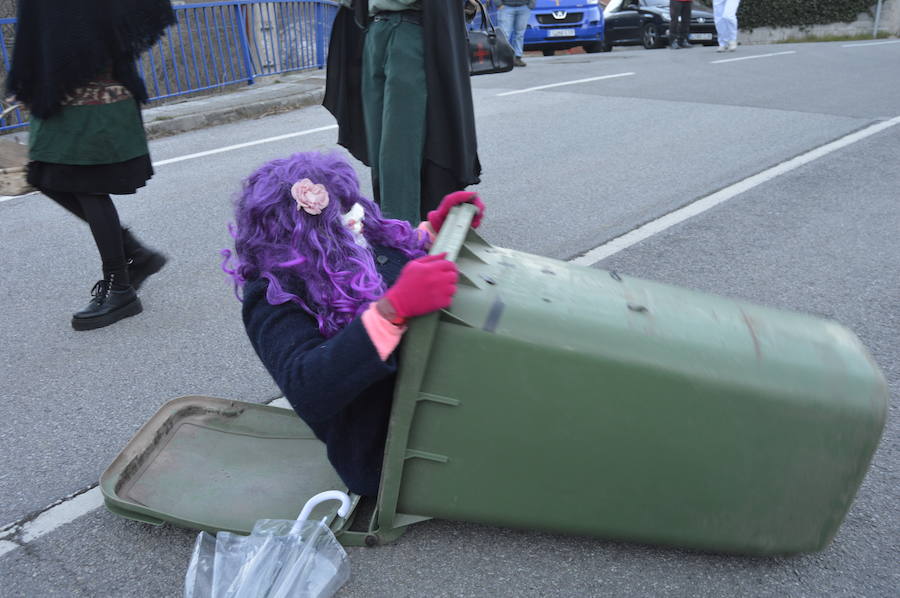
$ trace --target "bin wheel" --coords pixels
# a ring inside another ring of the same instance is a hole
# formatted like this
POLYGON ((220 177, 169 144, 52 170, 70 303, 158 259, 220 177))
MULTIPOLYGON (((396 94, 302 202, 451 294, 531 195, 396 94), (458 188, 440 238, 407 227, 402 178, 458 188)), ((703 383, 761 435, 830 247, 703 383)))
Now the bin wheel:
POLYGON ((370 534, 365 537, 364 542, 367 547, 374 547, 379 544, 379 540, 377 536, 370 534))

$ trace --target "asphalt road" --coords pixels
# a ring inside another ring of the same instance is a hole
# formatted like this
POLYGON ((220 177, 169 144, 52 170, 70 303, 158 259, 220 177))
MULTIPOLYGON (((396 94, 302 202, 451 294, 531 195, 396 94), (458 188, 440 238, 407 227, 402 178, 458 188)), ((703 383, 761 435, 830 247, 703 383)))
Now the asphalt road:
MULTIPOLYGON (((900 529, 896 398, 900 385, 900 253, 896 248, 900 222, 900 126, 892 126, 736 195, 733 199, 609 257, 593 266, 835 319, 857 332, 887 376, 893 402, 882 443, 857 499, 833 544, 819 554, 767 559, 717 555, 444 521, 419 523, 392 546, 349 550, 354 575, 339 597, 460 596, 895 596, 900 583, 900 529)), ((718 55, 708 48, 677 52, 616 49, 613 53, 532 59, 526 69, 473 79, 483 181, 477 188, 489 206, 482 232, 492 244, 568 260, 682 206, 870 125, 900 116, 900 44, 861 46, 831 43, 742 47, 736 54, 718 55), (619 76, 506 95, 510 92, 610 75, 619 76)), ((26 521, 67 496, 90 487, 136 429, 169 398, 199 393, 264 403, 280 395, 243 337, 238 305, 219 268, 218 249, 228 246, 229 205, 240 181, 255 165, 290 152, 334 149, 336 134, 331 130, 159 166, 157 175, 137 197, 117 199, 123 218, 142 238, 171 255, 170 265, 141 291, 145 313, 99 331, 77 334, 67 325, 71 312, 81 307, 100 269, 88 231, 46 199, 31 196, 0 203, 2 338, 0 430, 0 524, 26 521)), ((11 538, 22 545, 0 555, 0 596, 178 596, 194 539, 192 531, 131 523, 98 508, 36 539, 11 538)), ((331 116, 319 107, 162 139, 150 144, 157 162, 234 144, 333 124, 331 116)))

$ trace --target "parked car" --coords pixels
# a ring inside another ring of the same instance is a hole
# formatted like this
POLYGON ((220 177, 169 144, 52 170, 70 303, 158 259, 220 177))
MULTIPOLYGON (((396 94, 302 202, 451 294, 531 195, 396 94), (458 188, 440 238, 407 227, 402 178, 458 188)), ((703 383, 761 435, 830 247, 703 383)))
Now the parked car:
MULTIPOLYGON (((648 49, 660 48, 668 45, 670 15, 669 0, 610 0, 604 11, 605 32, 602 51, 610 51, 614 45, 630 45, 641 44, 648 49)), ((718 41, 714 21, 714 15, 706 7, 693 3, 691 11, 690 42, 699 42, 705 45, 717 45, 718 41)))
POLYGON ((603 13, 597 0, 537 0, 535 7, 532 11, 524 36, 524 47, 526 51, 541 50, 545 56, 553 55, 555 51, 581 46, 586 52, 593 53, 603 51, 604 28, 603 23, 603 13))

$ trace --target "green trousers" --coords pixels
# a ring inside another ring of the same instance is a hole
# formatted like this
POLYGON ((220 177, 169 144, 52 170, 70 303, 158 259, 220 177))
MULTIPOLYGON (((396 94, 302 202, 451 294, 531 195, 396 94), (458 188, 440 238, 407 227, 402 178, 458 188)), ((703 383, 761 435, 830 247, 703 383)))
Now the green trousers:
POLYGON ((364 116, 373 187, 385 217, 406 220, 415 226, 420 222, 421 178, 425 133, 427 95, 422 26, 405 20, 399 13, 386 19, 371 21, 365 40, 363 56, 362 91, 364 116))

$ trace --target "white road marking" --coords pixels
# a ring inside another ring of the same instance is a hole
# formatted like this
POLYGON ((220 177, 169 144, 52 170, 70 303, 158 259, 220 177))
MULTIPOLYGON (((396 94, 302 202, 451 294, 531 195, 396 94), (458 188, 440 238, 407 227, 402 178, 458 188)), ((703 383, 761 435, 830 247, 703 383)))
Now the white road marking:
POLYGON ((626 72, 617 74, 574 80, 539 86, 517 90, 496 94, 498 97, 524 93, 539 90, 557 87, 577 84, 595 81, 622 77, 631 76, 635 74, 634 72, 626 72))
POLYGON ((869 42, 859 43, 843 44, 842 47, 850 48, 855 47, 871 46, 891 44, 895 44, 900 43, 900 40, 893 40, 891 41, 887 41, 869 42))
MULTIPOLYGON (((85 492, 65 498, 55 504, 44 511, 34 519, 22 524, 10 524, 0 529, 0 557, 37 539, 103 506, 104 501, 101 489, 97 486, 85 492)), ((286 398, 282 397, 269 403, 270 406, 292 409, 286 398)))
POLYGON ((22 197, 26 197, 30 195, 37 195, 37 192, 33 192, 27 194, 15 196, 0 196, 0 203, 1 203, 22 197))
POLYGON ((718 64, 725 63, 748 60, 778 56, 785 55, 795 54, 797 51, 783 51, 785 52, 780 52, 747 56, 740 57, 736 58, 726 59, 711 61, 711 64, 718 64))
POLYGON ((219 148, 154 162, 152 166, 157 167, 212 155, 223 153, 254 146, 307 135, 330 130, 337 129, 337 124, 307 130, 266 138, 248 142, 226 146, 219 148))
POLYGON ((0 540, 0 557, 7 553, 12 551, 20 547, 20 545, 4 540, 0 540))
POLYGON ((59 503, 43 512, 34 519, 23 524, 7 526, 0 535, 0 556, 18 548, 47 534, 66 524, 71 522, 103 505, 103 496, 98 486, 76 496, 64 499, 59 503), (10 541, 6 539, 11 537, 16 541, 10 541))
MULTIPOLYGON (((275 136, 248 142, 226 146, 210 150, 158 161, 153 163, 154 168, 166 165, 237 150, 267 143, 275 142, 330 130, 337 129, 337 124, 307 130, 275 136)), ((29 195, 38 195, 35 193, 18 196, 0 196, 0 203, 21 197, 25 197, 29 195)))
POLYGON ((900 116, 880 122, 831 142, 749 177, 712 194, 699 199, 685 206, 640 226, 593 249, 568 261, 574 264, 589 266, 642 241, 688 219, 698 215, 774 178, 794 170, 804 165, 896 125, 900 124, 900 116))

